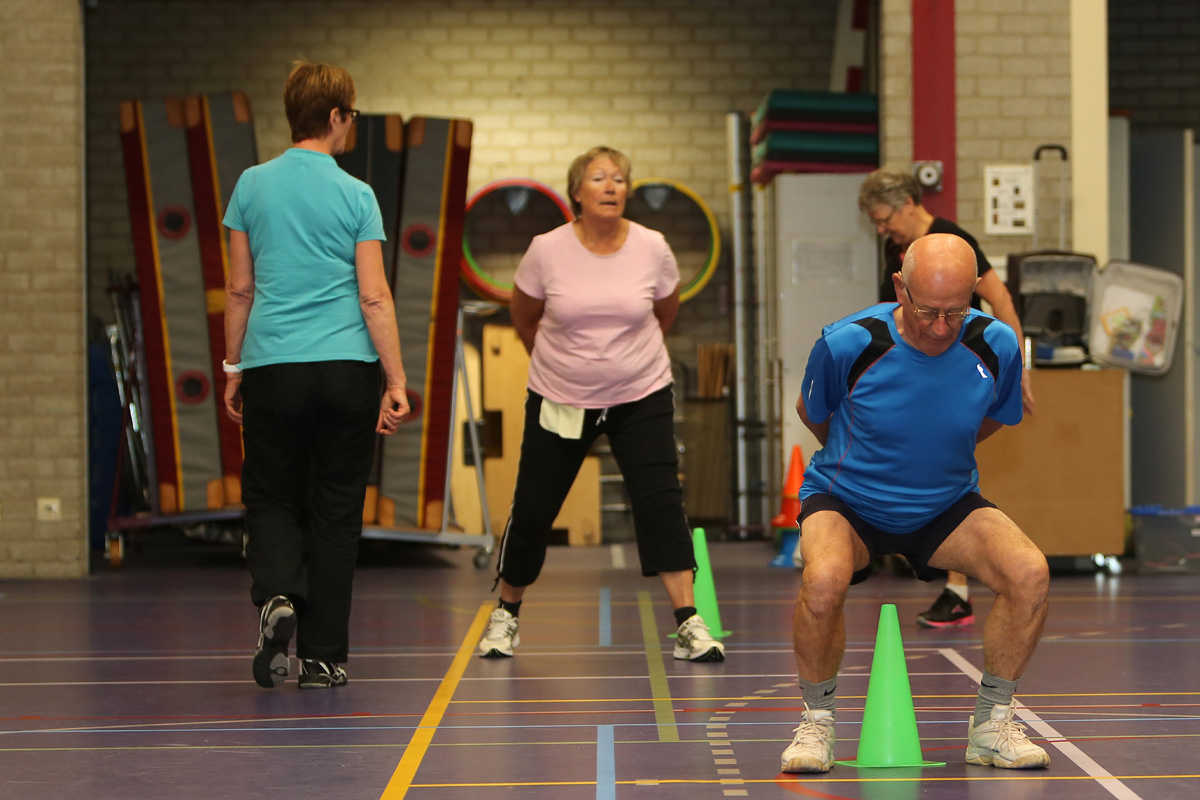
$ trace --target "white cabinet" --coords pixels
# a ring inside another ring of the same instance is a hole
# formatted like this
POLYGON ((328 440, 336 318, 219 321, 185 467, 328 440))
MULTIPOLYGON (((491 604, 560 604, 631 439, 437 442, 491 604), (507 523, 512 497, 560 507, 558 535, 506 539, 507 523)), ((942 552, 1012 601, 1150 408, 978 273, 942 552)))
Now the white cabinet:
POLYGON ((879 282, 877 238, 874 229, 858 209, 857 196, 864 174, 786 174, 777 176, 771 184, 755 189, 755 243, 759 314, 759 375, 764 376, 760 413, 767 424, 763 471, 766 488, 767 520, 777 512, 783 473, 793 445, 801 445, 806 465, 818 443, 798 418, 794 409, 810 351, 824 326, 876 302, 879 282))

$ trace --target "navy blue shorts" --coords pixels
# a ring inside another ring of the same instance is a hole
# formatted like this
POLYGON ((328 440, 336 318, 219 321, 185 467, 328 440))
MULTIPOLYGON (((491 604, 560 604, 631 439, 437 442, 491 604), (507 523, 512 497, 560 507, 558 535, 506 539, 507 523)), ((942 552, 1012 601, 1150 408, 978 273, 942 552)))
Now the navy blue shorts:
MULTIPOLYGON (((908 533, 900 534, 886 532, 865 521, 837 497, 826 493, 818 493, 803 499, 801 512, 797 520, 799 526, 810 515, 819 511, 834 511, 847 520, 866 547, 871 558, 879 555, 896 554, 903 555, 914 569, 918 578, 929 582, 944 575, 944 570, 928 566, 928 561, 945 540, 974 511, 981 508, 996 508, 995 504, 985 499, 978 492, 969 492, 950 508, 921 528, 908 533)), ((851 584, 861 583, 869 577, 870 567, 854 572, 851 584)))

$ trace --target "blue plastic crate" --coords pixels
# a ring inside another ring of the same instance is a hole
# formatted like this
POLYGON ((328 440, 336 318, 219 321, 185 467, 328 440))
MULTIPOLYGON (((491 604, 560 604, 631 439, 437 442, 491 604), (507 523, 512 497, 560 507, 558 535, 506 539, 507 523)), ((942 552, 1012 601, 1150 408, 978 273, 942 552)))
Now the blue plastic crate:
POLYGON ((1136 507, 1130 510, 1133 524, 1133 533, 1138 573, 1183 573, 1200 574, 1200 505, 1174 509, 1153 505, 1136 507))

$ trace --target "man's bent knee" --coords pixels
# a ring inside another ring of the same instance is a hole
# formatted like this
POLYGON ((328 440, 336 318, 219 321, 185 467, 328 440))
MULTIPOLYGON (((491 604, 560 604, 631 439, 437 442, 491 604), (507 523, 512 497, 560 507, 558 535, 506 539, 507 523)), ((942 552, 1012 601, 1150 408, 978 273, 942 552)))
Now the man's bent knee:
POLYGON ((826 565, 818 563, 806 564, 803 574, 800 596, 811 613, 817 616, 833 613, 843 605, 850 583, 851 573, 839 565, 826 565))

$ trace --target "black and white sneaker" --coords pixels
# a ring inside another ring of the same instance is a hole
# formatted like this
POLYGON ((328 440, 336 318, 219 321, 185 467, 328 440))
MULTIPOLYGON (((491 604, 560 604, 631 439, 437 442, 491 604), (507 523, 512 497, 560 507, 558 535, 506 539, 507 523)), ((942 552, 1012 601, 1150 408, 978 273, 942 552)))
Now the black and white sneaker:
POLYGON ((302 659, 300 663, 299 689, 311 689, 328 688, 345 685, 348 681, 347 673, 341 665, 331 662, 307 659, 302 659))
POLYGON ((694 614, 678 627, 673 654, 675 659, 696 662, 719 662, 725 659, 724 645, 712 637, 708 626, 699 614, 694 614))
POLYGON ((296 614, 293 604, 286 596, 278 595, 271 598, 261 607, 260 618, 260 637, 253 661, 253 675, 257 684, 266 688, 274 688, 283 684, 289 673, 289 660, 288 649, 290 640, 296 629, 296 614))
POLYGON ((505 609, 498 607, 491 612, 485 633, 477 648, 478 656, 485 658, 495 658, 510 657, 514 655, 513 648, 518 645, 520 641, 518 631, 519 619, 505 609))

